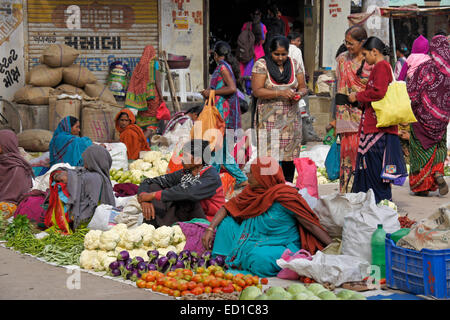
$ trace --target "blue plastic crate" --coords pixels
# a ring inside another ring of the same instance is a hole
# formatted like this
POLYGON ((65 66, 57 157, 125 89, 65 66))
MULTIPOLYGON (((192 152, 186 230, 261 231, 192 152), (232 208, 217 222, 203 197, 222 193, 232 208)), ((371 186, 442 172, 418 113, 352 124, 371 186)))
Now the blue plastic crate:
POLYGON ((395 245, 394 241, 390 239, 390 234, 386 235, 386 283, 390 288, 397 289, 415 294, 419 294, 432 297, 439 299, 450 299, 450 249, 438 250, 423 249, 419 251, 398 247, 395 245))

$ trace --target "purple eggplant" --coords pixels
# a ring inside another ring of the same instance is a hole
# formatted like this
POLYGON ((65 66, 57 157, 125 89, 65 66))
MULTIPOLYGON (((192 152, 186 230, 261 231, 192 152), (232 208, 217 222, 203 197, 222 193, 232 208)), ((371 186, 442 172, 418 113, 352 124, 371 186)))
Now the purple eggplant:
POLYGON ((200 259, 196 257, 193 256, 191 257, 190 266, 193 270, 194 269, 198 267, 198 263, 200 259))
POLYGON ((120 265, 118 261, 113 261, 115 262, 110 263, 109 268, 110 270, 119 269, 120 265))
POLYGON ((150 259, 150 261, 154 261, 159 257, 159 253, 158 250, 149 250, 147 253, 147 254, 150 259))
POLYGON ((178 260, 175 265, 174 264, 175 269, 181 269, 185 268, 185 266, 184 261, 182 261, 178 260))
POLYGON ((179 257, 178 259, 183 261, 187 259, 190 259, 191 255, 191 252, 188 250, 184 250, 179 253, 179 257))
POLYGON ((157 266, 155 264, 151 263, 149 263, 148 266, 148 270, 151 271, 155 271, 157 270, 157 266))
POLYGON ((205 267, 206 263, 206 261, 202 258, 200 259, 199 260, 197 264, 197 267, 205 267))
POLYGON ((132 259, 132 264, 136 266, 141 262, 144 262, 144 259, 141 257, 138 256, 132 259))
POLYGON ((172 259, 173 260, 174 258, 175 262, 178 258, 178 255, 173 251, 169 251, 166 255, 166 257, 170 260, 172 259))
POLYGON ((120 260, 125 261, 129 259, 129 252, 125 250, 123 251, 121 251, 118 256, 117 259, 120 260))
POLYGON ((143 262, 139 262, 137 266, 137 270, 138 270, 140 274, 142 274, 146 272, 147 272, 148 268, 147 263, 142 261, 143 262))
POLYGON ((208 261, 212 258, 211 253, 210 251, 206 251, 201 255, 201 259, 202 257, 206 263, 208 261))
POLYGON ((198 253, 194 251, 191 251, 190 255, 191 253, 191 257, 198 258, 198 253))
POLYGON ((119 268, 121 268, 125 267, 125 261, 121 260, 118 261, 119 265, 119 268))
POLYGON ((218 266, 223 267, 225 264, 225 260, 223 256, 219 255, 215 257, 215 259, 217 263, 218 266))
POLYGON ((168 258, 163 256, 159 258, 158 258, 157 262, 157 266, 159 271, 164 272, 162 271, 164 267, 168 266, 169 262, 168 258))
POLYGON ((121 275, 121 271, 118 269, 112 269, 111 271, 111 275, 115 277, 117 277, 121 275))
POLYGON ((136 282, 140 277, 141 276, 138 270, 134 270, 129 274, 127 275, 127 279, 132 280, 130 281, 136 282))

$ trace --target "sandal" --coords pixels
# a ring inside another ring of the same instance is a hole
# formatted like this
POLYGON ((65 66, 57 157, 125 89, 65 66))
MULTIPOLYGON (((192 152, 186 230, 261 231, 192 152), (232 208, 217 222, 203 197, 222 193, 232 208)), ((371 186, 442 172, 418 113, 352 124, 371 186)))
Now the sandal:
POLYGON ((429 191, 419 191, 421 192, 416 192, 415 195, 421 197, 427 197, 429 193, 429 191))
POLYGON ((445 180, 443 175, 440 173, 435 173, 435 180, 438 185, 439 189, 439 190, 440 195, 445 195, 448 193, 449 189, 447 184, 445 180))

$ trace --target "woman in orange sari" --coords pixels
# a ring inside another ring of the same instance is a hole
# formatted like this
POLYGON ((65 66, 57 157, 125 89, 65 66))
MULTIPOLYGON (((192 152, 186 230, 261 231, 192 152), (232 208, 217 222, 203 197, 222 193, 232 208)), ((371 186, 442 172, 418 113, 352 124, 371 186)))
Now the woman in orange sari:
POLYGON ((345 44, 348 50, 336 57, 337 63, 336 75, 337 79, 336 108, 336 132, 340 137, 340 192, 344 193, 351 192, 353 183, 359 141, 358 137, 358 133, 362 111, 357 107, 357 103, 353 104, 348 101, 348 96, 353 92, 359 92, 364 90, 373 67, 365 63, 362 53, 362 44, 367 38, 367 34, 364 28, 360 26, 353 26, 346 31, 345 38, 345 44))
POLYGON ((135 160, 139 158, 140 151, 150 151, 150 148, 146 138, 142 130, 139 126, 135 124, 136 120, 134 115, 130 110, 125 108, 120 111, 115 117, 116 129, 120 134, 120 141, 126 145, 127 151, 128 159, 135 160))

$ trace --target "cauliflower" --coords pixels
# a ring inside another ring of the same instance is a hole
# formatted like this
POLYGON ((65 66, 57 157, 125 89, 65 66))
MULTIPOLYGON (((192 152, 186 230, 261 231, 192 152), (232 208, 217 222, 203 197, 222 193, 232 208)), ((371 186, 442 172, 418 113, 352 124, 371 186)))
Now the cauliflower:
POLYGON ((150 151, 146 153, 145 154, 143 158, 145 162, 152 163, 156 160, 161 158, 162 157, 162 153, 158 151, 150 151))
POLYGON ((114 230, 117 231, 120 237, 122 238, 127 230, 128 230, 128 228, 126 224, 121 223, 116 225, 110 230, 114 230))
POLYGON ((147 252, 149 250, 145 250, 142 248, 138 248, 140 249, 136 249, 132 250, 134 255, 133 258, 136 257, 140 257, 144 259, 144 261, 148 261, 149 259, 147 252))
POLYGON ((178 254, 182 251, 183 251, 186 244, 186 241, 183 241, 176 245, 176 253, 178 254))
POLYGON ((328 179, 322 176, 321 175, 318 179, 318 184, 326 184, 328 183, 328 179))
POLYGON ((136 170, 131 170, 133 180, 134 179, 141 179, 142 175, 143 175, 144 171, 135 169, 136 170))
POLYGON ((143 171, 143 175, 148 178, 154 178, 160 176, 159 172, 155 169, 154 168, 148 171, 144 172, 143 171))
POLYGON ((176 247, 171 245, 166 248, 159 248, 157 249, 159 253, 160 258, 162 256, 166 256, 166 255, 169 251, 173 251, 176 252, 176 247))
POLYGON ((139 159, 135 161, 130 164, 129 167, 130 170, 140 170, 142 164, 146 162, 145 161, 141 159, 139 159))
POLYGON ((143 238, 143 242, 142 240, 144 246, 148 246, 152 244, 152 239, 155 228, 153 225, 148 225, 150 224, 142 223, 137 229, 141 230, 143 238))
POLYGON ((128 250, 132 250, 131 249, 140 247, 142 243, 142 239, 143 239, 141 231, 136 229, 130 229, 132 230, 127 230, 124 234, 119 243, 118 246, 123 247, 128 250))
POLYGON ((171 243, 174 231, 171 227, 166 226, 162 226, 158 228, 153 232, 153 237, 152 241, 154 245, 158 248, 167 248, 170 244, 171 243))
POLYGON ((179 225, 177 225, 173 227, 172 228, 174 232, 172 240, 172 244, 177 244, 181 242, 186 241, 186 238, 179 225))
POLYGON ((98 259, 98 254, 97 250, 83 250, 80 256, 80 267, 87 270, 100 270, 102 267, 98 259))
POLYGON ((168 162, 164 161, 165 160, 158 159, 153 162, 153 166, 157 171, 160 175, 162 175, 166 173, 168 165, 168 162))
POLYGON ((119 234, 116 230, 110 230, 102 233, 100 237, 100 240, 99 247, 101 250, 110 251, 114 250, 121 238, 119 234))
POLYGON ((85 249, 92 250, 99 248, 100 242, 100 237, 102 233, 102 231, 100 230, 90 230, 86 235, 84 241, 84 245, 85 249))
POLYGON ((98 250, 97 253, 97 258, 100 265, 100 268, 97 269, 100 271, 107 270, 111 262, 116 261, 115 251, 108 251, 98 250))

